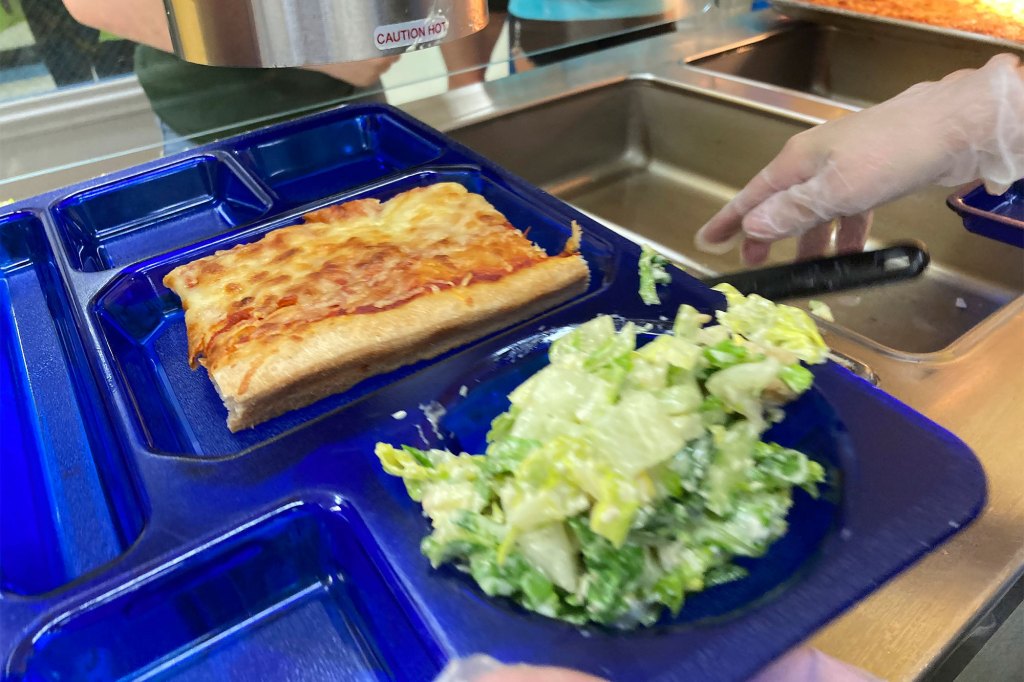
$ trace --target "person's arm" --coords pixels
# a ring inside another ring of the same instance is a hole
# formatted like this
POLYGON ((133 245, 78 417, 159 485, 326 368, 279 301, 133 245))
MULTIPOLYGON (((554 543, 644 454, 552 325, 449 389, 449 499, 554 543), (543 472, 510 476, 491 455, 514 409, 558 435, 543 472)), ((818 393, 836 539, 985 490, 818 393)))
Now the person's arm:
POLYGON ((169 53, 173 50, 165 7, 162 0, 63 0, 69 12, 79 23, 108 32, 130 41, 143 44, 169 53))
POLYGON ((449 75, 449 90, 484 81, 487 66, 490 61, 491 55, 503 28, 506 17, 505 12, 491 12, 488 25, 479 32, 461 39, 441 44, 441 50, 449 75))
POLYGON ((838 219, 837 249, 841 252, 861 250, 868 235, 872 208, 932 184, 954 186, 981 179, 992 194, 1003 193, 1012 182, 1024 176, 1024 69, 1016 56, 1005 54, 993 58, 981 69, 959 71, 938 82, 922 83, 881 104, 815 127, 792 138, 778 156, 697 234, 698 249, 724 253, 742 238, 742 257, 749 264, 764 262, 774 241, 788 237, 800 237, 799 257, 822 255, 831 241, 833 222, 838 219))
MULTIPOLYGON (((122 38, 167 52, 173 51, 166 11, 162 0, 64 0, 65 6, 75 19, 82 24, 106 31, 122 38)), ((310 70, 316 71, 360 87, 375 85, 383 73, 396 61, 398 57, 385 57, 363 61, 306 67, 310 70)))

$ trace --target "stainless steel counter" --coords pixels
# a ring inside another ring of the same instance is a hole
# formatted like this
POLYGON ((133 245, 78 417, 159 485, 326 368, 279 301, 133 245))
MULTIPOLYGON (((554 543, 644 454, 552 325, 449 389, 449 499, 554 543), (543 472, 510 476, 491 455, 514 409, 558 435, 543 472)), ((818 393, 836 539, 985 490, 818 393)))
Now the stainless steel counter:
MULTIPOLYGON (((841 304, 836 313, 847 326, 830 325, 826 333, 832 348, 868 366, 879 378, 880 386, 964 439, 982 460, 989 479, 989 502, 980 518, 935 552, 907 570, 815 636, 812 645, 887 680, 946 679, 957 672, 951 652, 974 650, 993 624, 974 630, 989 613, 1006 614, 1020 598, 1021 589, 1011 589, 1024 573, 1024 300, 1024 253, 966 233, 940 201, 947 190, 936 189, 907 198, 880 212, 879 238, 916 237, 928 243, 938 265, 932 278, 913 289, 888 289, 866 296, 844 316, 841 304), (928 326, 912 337, 896 333, 921 306, 936 308, 928 326), (974 317, 956 317, 951 296, 976 296, 982 311, 974 317)), ((742 49, 793 27, 774 15, 763 13, 723 19, 709 16, 681 26, 680 32, 413 103, 405 109, 636 238, 653 242, 680 262, 703 273, 726 269, 734 263, 702 255, 690 246, 693 231, 715 206, 723 204, 777 149, 785 137, 803 128, 856 110, 855 105, 687 65, 731 46, 742 49), (600 125, 592 138, 578 137, 599 121, 606 131, 625 130, 621 149, 599 145, 600 125), (663 209, 647 216, 626 210, 643 195, 663 209), (670 205, 677 192, 689 192, 691 212, 670 205), (551 127, 557 123, 572 142, 558 146, 551 127), (749 129, 740 129, 744 112, 764 119, 749 129), (665 103, 640 99, 664 97, 643 89, 651 84, 664 92, 665 103), (593 198, 609 185, 617 201, 593 198), (738 146, 728 139, 730 128, 748 144, 738 146), (640 143, 627 143, 629 134, 643 134, 640 143), (703 144, 707 147, 696 160, 691 153, 703 144)), ((952 45, 969 59, 981 58, 969 45, 952 45)))

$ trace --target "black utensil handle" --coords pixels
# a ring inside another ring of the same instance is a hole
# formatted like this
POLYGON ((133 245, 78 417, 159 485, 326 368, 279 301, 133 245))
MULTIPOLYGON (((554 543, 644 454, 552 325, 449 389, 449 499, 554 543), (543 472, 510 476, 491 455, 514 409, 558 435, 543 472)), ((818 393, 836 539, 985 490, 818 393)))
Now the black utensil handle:
POLYGON ((710 286, 721 283, 728 283, 744 294, 757 294, 772 300, 807 297, 913 278, 922 273, 930 261, 927 251, 917 244, 900 244, 879 250, 804 261, 778 266, 734 273, 702 280, 710 286))

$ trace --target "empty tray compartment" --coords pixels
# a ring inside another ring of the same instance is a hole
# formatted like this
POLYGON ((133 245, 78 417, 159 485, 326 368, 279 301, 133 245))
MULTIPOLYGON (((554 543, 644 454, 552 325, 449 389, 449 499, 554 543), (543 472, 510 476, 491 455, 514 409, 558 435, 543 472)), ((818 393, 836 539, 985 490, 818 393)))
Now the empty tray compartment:
POLYGON ((737 47, 692 60, 693 66, 820 96, 858 106, 868 106, 891 98, 918 82, 939 80, 950 73, 965 68, 977 68, 1006 49, 984 43, 952 38, 928 32, 865 22, 848 26, 833 26, 825 24, 800 24, 737 47))
POLYGON ((92 380, 40 221, 31 213, 18 213, 0 219, 0 433, 0 591, 23 595, 36 595, 49 592, 116 558, 138 536, 143 522, 141 508, 125 460, 111 434, 92 380))
MULTIPOLYGON (((255 241, 271 230, 299 222, 302 213, 293 213, 238 235, 182 252, 171 253, 127 271, 98 296, 93 307, 112 364, 134 413, 123 415, 122 423, 138 428, 144 445, 153 451, 202 457, 215 457, 242 452, 360 398, 432 362, 428 360, 368 378, 350 389, 241 432, 230 433, 226 425, 227 413, 205 369, 190 370, 188 363, 188 342, 180 300, 161 283, 165 274, 177 266, 244 241, 255 241)), ((521 230, 529 229, 528 238, 553 255, 560 253, 570 234, 570 219, 552 212, 484 176, 479 170, 457 166, 420 171, 364 189, 338 201, 375 197, 383 200, 413 188, 445 181, 461 183, 471 191, 481 194, 521 230)), ((611 273, 612 248, 596 236, 583 239, 582 251, 591 266, 591 292, 606 285, 611 273)))
POLYGON ((387 110, 377 107, 354 107, 282 126, 244 138, 239 146, 238 155, 274 192, 282 207, 295 207, 376 181, 385 176, 429 162, 442 155, 442 148, 413 130, 387 110))
POLYGON ((388 583, 389 570, 378 563, 379 557, 359 518, 345 504, 329 510, 314 504, 297 504, 234 530, 216 541, 82 607, 72 609, 37 632, 16 651, 8 669, 12 680, 89 679, 173 679, 206 680, 245 679, 382 681, 389 680, 430 680, 439 672, 441 654, 420 623, 412 618, 388 583))
MULTIPOLYGON (((795 118, 654 80, 638 78, 577 93, 451 131, 450 136, 572 204, 657 245, 681 263, 702 274, 725 273, 743 268, 735 251, 722 257, 698 252, 693 243, 695 232, 779 152, 789 137, 809 127, 795 118)), ((819 297, 833 307, 838 324, 891 349, 918 354, 945 348, 1024 290, 1024 263, 1017 252, 965 231, 957 217, 944 206, 948 190, 933 187, 877 209, 873 235, 882 244, 914 238, 925 241, 933 264, 916 280, 856 292, 819 297)), ((775 263, 791 259, 794 251, 792 239, 773 248, 775 263)))
POLYGON ((90 272, 116 268, 179 247, 218 235, 267 215, 271 207, 271 200, 257 184, 242 175, 231 163, 220 157, 206 154, 84 191, 59 202, 53 211, 70 261, 75 269, 90 272))

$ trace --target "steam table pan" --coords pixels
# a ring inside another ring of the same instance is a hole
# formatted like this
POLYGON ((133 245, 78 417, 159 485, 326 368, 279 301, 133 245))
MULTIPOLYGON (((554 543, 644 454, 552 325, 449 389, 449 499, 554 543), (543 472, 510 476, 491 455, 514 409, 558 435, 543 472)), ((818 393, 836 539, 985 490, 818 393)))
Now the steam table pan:
POLYGON ((828 472, 827 492, 817 500, 797 491, 788 533, 762 558, 747 562, 749 577, 691 597, 679 616, 633 632, 568 626, 483 595, 469 579, 452 570, 432 571, 418 547, 429 526, 400 483, 382 472, 372 449, 377 440, 479 451, 490 420, 505 408, 507 391, 542 366, 551 339, 601 312, 662 327, 683 302, 708 312, 724 304, 717 292, 677 271, 659 306, 647 307, 638 298, 638 246, 389 106, 353 105, 224 141, 6 207, 0 215, 0 426, 0 647, 4 680, 210 679, 430 680, 452 658, 483 651, 500 659, 570 666, 615 680, 675 679, 742 680, 835 617, 972 520, 985 503, 985 480, 979 462, 960 440, 834 363, 817 367, 815 388, 795 403, 769 437, 821 460, 828 472), (533 318, 424 362, 367 380, 349 391, 238 434, 228 432, 223 408, 204 372, 188 370, 181 302, 160 283, 170 268, 294 222, 307 210, 358 197, 387 198, 407 189, 440 181, 457 182, 483 195, 549 253, 561 250, 573 219, 581 225, 592 279, 586 292, 533 318))
POLYGON ((878 14, 856 11, 844 8, 818 4, 812 0, 769 0, 775 9, 792 18, 817 23, 854 27, 870 25, 900 30, 911 30, 925 36, 931 34, 939 38, 988 44, 1018 52, 1021 50, 1021 44, 1012 40, 981 33, 949 28, 939 25, 884 16, 878 14))

